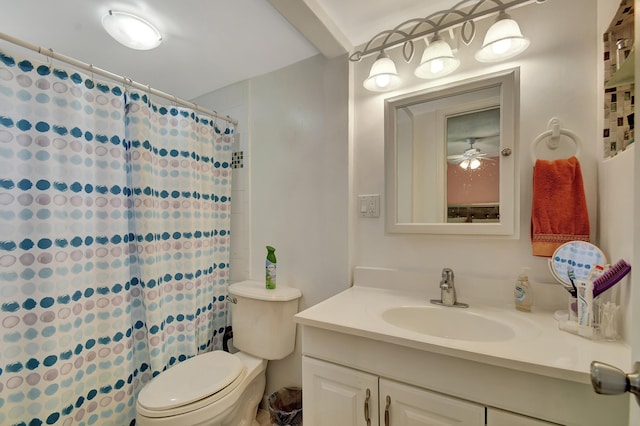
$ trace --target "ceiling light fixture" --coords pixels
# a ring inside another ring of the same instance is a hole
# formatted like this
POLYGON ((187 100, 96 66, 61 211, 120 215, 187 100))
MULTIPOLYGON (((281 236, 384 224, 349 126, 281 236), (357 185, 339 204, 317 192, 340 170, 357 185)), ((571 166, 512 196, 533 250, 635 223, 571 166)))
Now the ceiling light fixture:
POLYGON ((459 164, 459 166, 465 170, 469 169, 474 170, 478 168, 481 164, 480 160, 477 158, 473 158, 471 159, 466 159, 459 164))
POLYGON ((109 10, 107 14, 102 17, 102 24, 107 33, 112 36, 115 40, 127 47, 138 50, 150 50, 160 45, 162 41, 162 37, 159 31, 151 24, 142 18, 127 12, 109 10))
POLYGON ((460 63, 453 53, 451 46, 438 35, 447 29, 454 40, 454 30, 459 28, 459 38, 468 47, 476 36, 476 21, 491 16, 498 16, 497 20, 488 30, 481 49, 475 56, 476 60, 483 62, 491 62, 511 58, 524 51, 529 45, 529 40, 522 35, 518 23, 506 14, 505 10, 532 3, 542 4, 547 0, 462 0, 450 9, 436 12, 422 19, 410 19, 397 26, 392 30, 386 30, 377 34, 365 45, 364 49, 354 52, 349 59, 354 62, 360 61, 363 57, 378 53, 378 57, 371 68, 369 76, 363 84, 366 89, 378 92, 392 90, 398 87, 401 82, 394 63, 385 52, 401 45, 403 58, 408 63, 412 60, 415 50, 414 41, 434 34, 433 40, 424 50, 420 63, 414 71, 416 77, 428 79, 444 76, 456 70, 460 63), (388 70, 383 73, 380 69, 388 70))

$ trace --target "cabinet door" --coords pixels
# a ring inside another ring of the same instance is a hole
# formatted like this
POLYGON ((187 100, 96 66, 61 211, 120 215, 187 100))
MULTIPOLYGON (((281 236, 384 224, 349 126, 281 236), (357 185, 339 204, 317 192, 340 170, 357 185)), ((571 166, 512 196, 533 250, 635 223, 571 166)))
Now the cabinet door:
POLYGON ((458 399, 404 384, 380 378, 380 422, 386 426, 415 426, 428 425, 432 426, 459 425, 470 425, 485 426, 485 407, 480 405, 458 399))
POLYGON ((314 426, 378 426, 378 377, 370 374, 303 356, 302 366, 303 378, 303 413, 305 425, 314 426))
POLYGON ((555 423, 550 423, 543 420, 533 418, 493 408, 487 408, 487 425, 490 426, 551 426, 555 423))

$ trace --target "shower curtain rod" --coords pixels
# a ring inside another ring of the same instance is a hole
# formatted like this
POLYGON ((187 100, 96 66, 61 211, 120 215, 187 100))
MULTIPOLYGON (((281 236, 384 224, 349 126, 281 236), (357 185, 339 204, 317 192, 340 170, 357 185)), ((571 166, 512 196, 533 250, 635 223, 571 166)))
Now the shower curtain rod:
POLYGON ((177 97, 141 84, 134 81, 127 77, 121 76, 99 68, 67 56, 56 53, 51 49, 46 49, 8 35, 4 33, 0 32, 0 39, 33 51, 43 55, 66 63, 89 72, 108 78, 114 81, 120 81, 125 87, 129 86, 148 93, 155 96, 160 97, 195 110, 201 113, 220 119, 224 120, 236 126, 238 121, 228 116, 221 115, 214 111, 201 107, 194 103, 178 98, 177 97))

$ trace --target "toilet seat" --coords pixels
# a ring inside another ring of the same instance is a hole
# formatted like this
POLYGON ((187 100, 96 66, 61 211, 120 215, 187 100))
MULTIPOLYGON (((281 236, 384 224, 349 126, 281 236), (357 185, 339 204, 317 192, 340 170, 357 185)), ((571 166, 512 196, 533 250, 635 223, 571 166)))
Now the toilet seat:
POLYGON ((247 370, 241 359, 234 355, 223 351, 214 351, 190 358, 159 374, 142 389, 138 397, 137 410, 139 414, 149 417, 162 417, 173 416, 192 411, 217 401, 232 392, 243 380, 247 370))

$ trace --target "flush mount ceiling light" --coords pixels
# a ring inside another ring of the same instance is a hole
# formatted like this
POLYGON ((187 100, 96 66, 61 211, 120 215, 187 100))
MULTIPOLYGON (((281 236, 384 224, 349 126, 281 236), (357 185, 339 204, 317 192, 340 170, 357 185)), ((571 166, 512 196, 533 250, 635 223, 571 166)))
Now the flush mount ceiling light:
POLYGON ((127 47, 138 50, 150 50, 160 45, 162 40, 160 32, 151 24, 144 19, 130 13, 110 10, 107 14, 102 17, 102 24, 108 34, 120 43, 127 47))
POLYGON ((460 61, 455 57, 449 44, 436 34, 431 43, 424 51, 419 66, 415 69, 414 73, 417 77, 425 79, 435 78, 449 74, 459 67, 460 61))
POLYGON ((364 82, 364 87, 368 90, 377 92, 391 90, 399 86, 400 81, 395 64, 383 50, 378 56, 376 60, 373 64, 370 71, 369 76, 364 82))
POLYGON ((526 50, 530 43, 528 39, 523 36, 517 22, 509 17, 505 12, 501 12, 496 22, 488 30, 483 43, 481 50, 476 53, 475 58, 481 62, 493 62, 502 60, 513 57, 526 50))
MULTIPOLYGON (((530 41, 522 35, 518 23, 504 12, 509 9, 533 3, 542 4, 547 0, 462 0, 450 9, 436 12, 424 18, 416 18, 405 21, 391 30, 386 30, 377 34, 365 45, 364 49, 355 52, 348 58, 355 63, 364 57, 374 54, 380 54, 371 68, 369 76, 363 84, 366 89, 378 92, 392 90, 400 86, 401 80, 391 59, 385 52, 402 45, 402 54, 407 64, 413 59, 415 49, 414 44, 415 39, 424 39, 433 34, 434 38, 424 51, 420 62, 413 74, 420 78, 435 78, 449 74, 458 68, 460 61, 454 55, 450 45, 437 35, 444 31, 448 31, 455 42, 454 30, 458 30, 458 38, 468 47, 476 35, 476 21, 491 16, 498 16, 497 20, 488 30, 481 49, 475 56, 479 62, 489 62, 502 60, 513 57, 522 52, 528 47, 530 41), (383 68, 389 70, 384 72, 378 70, 383 68)), ((457 42, 453 46, 461 46, 457 42)))

